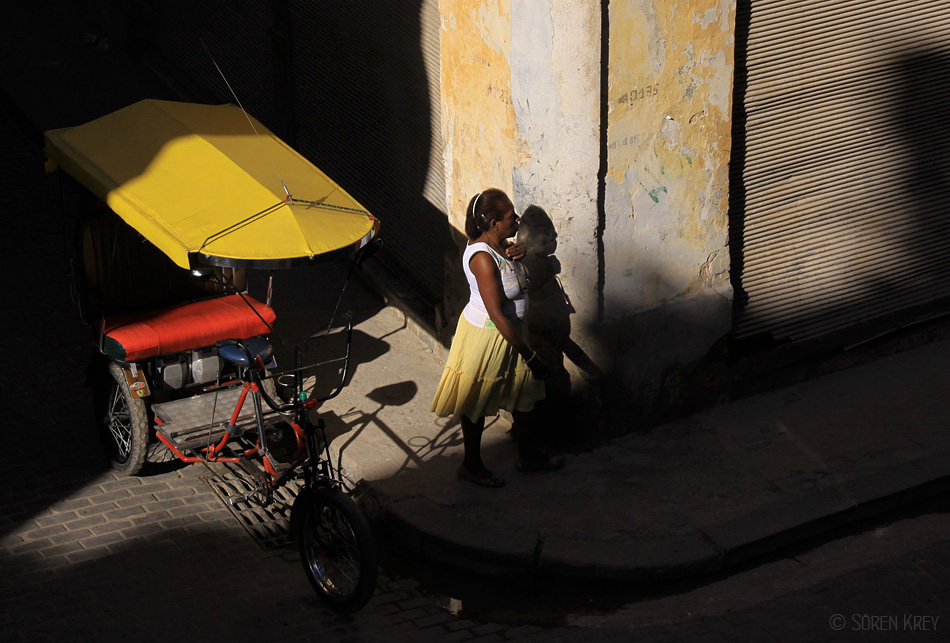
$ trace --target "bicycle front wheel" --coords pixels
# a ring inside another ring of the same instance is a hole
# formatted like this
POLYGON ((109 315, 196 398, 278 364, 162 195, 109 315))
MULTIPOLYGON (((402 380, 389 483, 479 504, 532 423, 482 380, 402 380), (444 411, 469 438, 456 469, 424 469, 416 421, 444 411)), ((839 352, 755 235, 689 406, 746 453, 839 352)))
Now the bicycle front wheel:
POLYGON ((335 610, 342 613, 349 613, 358 610, 368 602, 376 587, 378 557, 375 542, 368 523, 354 501, 336 488, 322 488, 310 499, 304 513, 299 536, 299 547, 301 559, 307 578, 317 593, 335 610))

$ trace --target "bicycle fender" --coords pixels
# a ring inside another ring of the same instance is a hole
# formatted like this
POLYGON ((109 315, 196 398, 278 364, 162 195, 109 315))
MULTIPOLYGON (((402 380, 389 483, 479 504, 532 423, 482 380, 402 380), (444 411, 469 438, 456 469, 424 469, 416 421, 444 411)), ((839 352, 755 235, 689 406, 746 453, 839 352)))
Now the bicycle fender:
POLYGON ((133 397, 144 398, 149 396, 151 392, 146 379, 144 371, 133 363, 128 366, 122 366, 122 367, 129 390, 133 397))

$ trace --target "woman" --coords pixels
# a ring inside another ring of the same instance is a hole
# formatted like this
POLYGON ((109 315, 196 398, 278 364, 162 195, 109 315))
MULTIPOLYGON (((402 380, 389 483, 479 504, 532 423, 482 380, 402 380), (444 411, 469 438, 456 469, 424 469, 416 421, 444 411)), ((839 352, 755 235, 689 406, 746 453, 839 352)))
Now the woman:
MULTIPOLYGON (((527 275, 519 260, 524 254, 524 246, 507 241, 517 233, 519 219, 508 196, 501 190, 490 188, 472 197, 466 213, 465 230, 469 240, 462 259, 463 269, 470 286, 470 299, 460 317, 447 362, 431 409, 440 416, 457 416, 463 432, 464 460, 457 473, 459 479, 490 488, 503 487, 504 480, 493 475, 481 461, 480 447, 486 417, 504 409, 512 413, 519 435, 531 434, 529 412, 545 394, 543 381, 548 375, 547 364, 527 345, 524 319, 527 308, 527 275)), ((560 467, 563 460, 545 457, 531 444, 520 440, 518 469, 524 471, 549 471, 560 467)))

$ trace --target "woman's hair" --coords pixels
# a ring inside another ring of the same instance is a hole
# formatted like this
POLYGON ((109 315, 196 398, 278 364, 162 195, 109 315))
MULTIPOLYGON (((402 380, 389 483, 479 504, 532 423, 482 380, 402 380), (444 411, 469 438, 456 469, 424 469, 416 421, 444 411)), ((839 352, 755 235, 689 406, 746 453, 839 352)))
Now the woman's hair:
POLYGON ((494 221, 502 219, 507 212, 513 207, 511 200, 504 192, 496 188, 489 188, 474 196, 469 202, 465 220, 465 231, 470 241, 478 238, 482 232, 489 229, 494 221))

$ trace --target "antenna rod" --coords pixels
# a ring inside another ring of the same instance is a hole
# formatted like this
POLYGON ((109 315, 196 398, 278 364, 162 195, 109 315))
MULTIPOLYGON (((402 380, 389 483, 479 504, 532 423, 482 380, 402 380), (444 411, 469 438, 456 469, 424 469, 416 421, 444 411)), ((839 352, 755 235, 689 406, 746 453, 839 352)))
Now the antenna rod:
POLYGON ((222 78, 235 101, 241 110, 258 139, 261 143, 262 147, 270 160, 279 179, 287 198, 292 199, 291 194, 280 173, 273 158, 268 151, 260 135, 247 112, 221 69, 217 63, 203 39, 199 39, 201 43, 219 74, 222 78))

